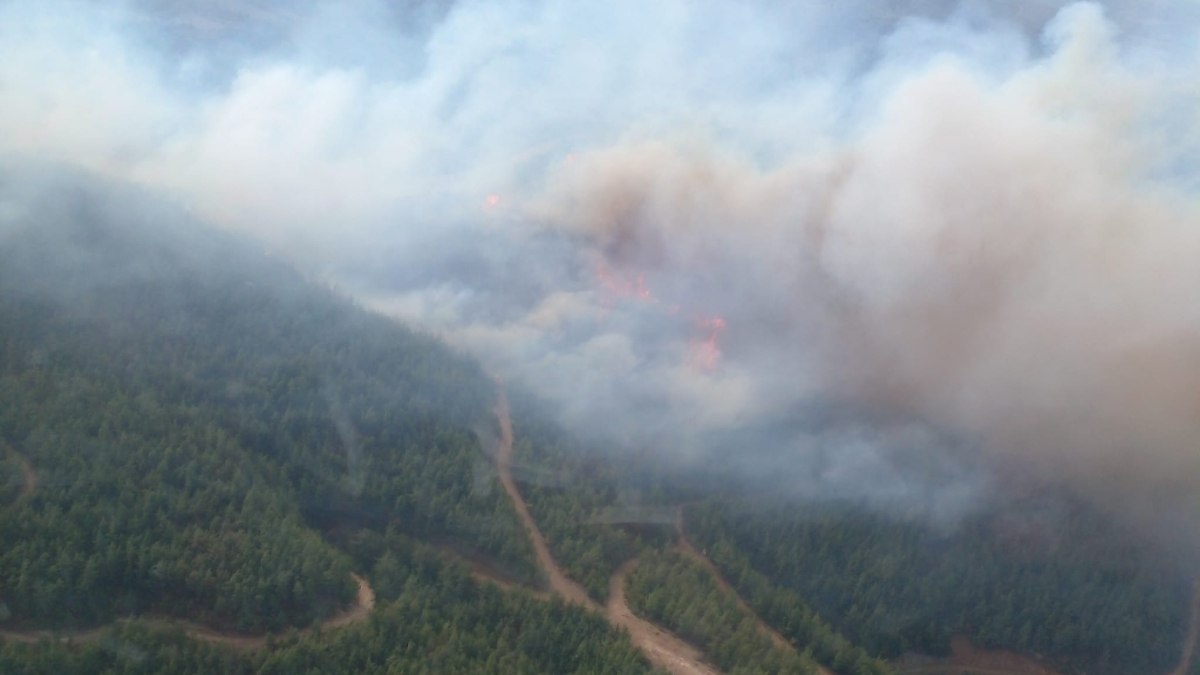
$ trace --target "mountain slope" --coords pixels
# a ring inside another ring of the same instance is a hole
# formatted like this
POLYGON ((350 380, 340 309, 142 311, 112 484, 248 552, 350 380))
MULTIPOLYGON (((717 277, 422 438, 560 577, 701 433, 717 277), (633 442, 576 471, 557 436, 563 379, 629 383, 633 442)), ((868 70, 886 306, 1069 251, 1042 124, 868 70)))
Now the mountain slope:
MULTIPOLYGON (((330 615, 354 598, 350 560, 320 537, 319 530, 361 524, 437 534, 491 558, 520 578, 535 578, 531 556, 510 506, 485 471, 473 428, 485 419, 492 386, 473 362, 344 300, 236 238, 205 228, 143 195, 83 177, 20 198, 24 208, 0 230, 0 438, 41 477, 36 493, 0 509, 0 595, 6 627, 85 626, 137 612, 160 612, 245 631, 276 630, 330 615)), ((8 175, 6 198, 28 186, 8 175)))

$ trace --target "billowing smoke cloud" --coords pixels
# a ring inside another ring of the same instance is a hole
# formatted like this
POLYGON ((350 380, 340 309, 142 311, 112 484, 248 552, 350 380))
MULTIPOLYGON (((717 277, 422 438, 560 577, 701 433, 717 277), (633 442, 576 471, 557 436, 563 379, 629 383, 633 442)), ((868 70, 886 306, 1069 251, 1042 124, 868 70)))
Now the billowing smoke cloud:
POLYGON ((70 163, 164 191, 206 219, 258 236, 385 311, 443 334, 558 403, 574 428, 685 460, 721 452, 746 472, 785 476, 797 492, 912 502, 937 512, 963 509, 1001 475, 1067 486, 1097 503, 1200 530, 1200 219, 1200 5, 1188 2, 797 2, 548 3, 512 2, 138 4, 11 2, 0 6, 0 152, 70 163), (746 439, 753 439, 755 461, 741 460, 746 439))

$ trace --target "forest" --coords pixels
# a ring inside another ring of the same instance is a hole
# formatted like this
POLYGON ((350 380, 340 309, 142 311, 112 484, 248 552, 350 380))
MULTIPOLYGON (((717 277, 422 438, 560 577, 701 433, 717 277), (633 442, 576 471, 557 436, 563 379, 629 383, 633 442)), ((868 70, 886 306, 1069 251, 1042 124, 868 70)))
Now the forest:
POLYGON ((603 613, 617 587, 633 613, 698 650, 709 667, 731 673, 883 674, 906 654, 944 655, 952 637, 1038 656, 1066 673, 1166 672, 1175 664, 1187 619, 1187 579, 1111 542, 1125 541, 1084 510, 1064 509, 1066 539, 1050 547, 996 515, 969 520, 948 533, 846 504, 798 504, 739 492, 716 477, 683 472, 639 452, 573 433, 556 422, 552 406, 515 383, 499 383, 475 361, 438 341, 365 309, 249 242, 192 222, 170 206, 149 202, 129 211, 102 181, 82 181, 62 198, 39 204, 36 225, 15 229, 0 240, 0 672, 7 673, 444 673, 638 673, 652 670, 644 650, 603 613), (554 560, 594 603, 586 608, 553 595, 527 529, 497 475, 495 405, 502 386, 511 401, 514 455, 509 469, 554 560), (373 602, 362 606, 360 578, 371 590, 373 602), (360 609, 363 619, 342 623, 336 618, 360 609))
POLYGON ((1075 538, 1049 546, 1026 531, 1023 539, 1013 539, 1012 524, 1001 515, 980 516, 947 533, 918 523, 891 520, 853 505, 766 506, 744 502, 706 503, 689 509, 689 530, 751 605, 782 628, 796 623, 787 613, 798 604, 787 597, 801 597, 830 625, 872 653, 891 658, 910 652, 946 654, 953 635, 965 635, 978 645, 1040 655, 1064 671, 1085 673, 1166 673, 1177 661, 1187 619, 1188 582, 1177 570, 1158 563, 1151 555, 1110 545, 1129 538, 1110 532, 1086 510, 1075 511, 1057 533, 1075 538))
POLYGON ((474 427, 486 421, 491 384, 477 365, 426 338, 353 306, 271 260, 252 260, 244 247, 213 234, 211 240, 175 242, 170 231, 115 221, 99 207, 86 217, 24 232, 25 240, 9 241, 0 259, 0 436, 11 451, 5 456, 6 493, 12 493, 15 454, 38 470, 38 490, 0 513, 0 587, 14 622, 23 626, 87 626, 134 612, 179 613, 246 632, 307 624, 351 600, 349 561, 314 531, 360 521, 382 527, 399 520, 412 533, 431 533, 493 558, 520 578, 532 579, 533 567, 508 503, 488 482, 474 427))
POLYGON ((303 638, 286 633, 270 640, 265 650, 241 651, 195 642, 176 630, 145 622, 122 623, 99 639, 71 648, 49 643, 0 646, 0 673, 246 673, 289 675, 311 673, 475 673, 508 674, 564 673, 631 674, 651 672, 625 638, 608 628, 602 620, 561 602, 541 600, 524 591, 509 592, 472 580, 462 562, 448 561, 435 549, 392 531, 384 535, 364 530, 347 537, 357 562, 364 565, 381 602, 369 621, 303 638))
MULTIPOLYGON (((680 553, 668 550, 643 557, 629 584, 631 603, 635 609, 691 642, 701 646, 728 673, 818 673, 811 645, 798 652, 794 647, 777 645, 756 626, 754 618, 739 608, 731 596, 721 590, 707 571, 680 553)), ((827 662, 839 672, 867 675, 891 672, 886 666, 860 652, 849 657, 832 659, 827 662)))

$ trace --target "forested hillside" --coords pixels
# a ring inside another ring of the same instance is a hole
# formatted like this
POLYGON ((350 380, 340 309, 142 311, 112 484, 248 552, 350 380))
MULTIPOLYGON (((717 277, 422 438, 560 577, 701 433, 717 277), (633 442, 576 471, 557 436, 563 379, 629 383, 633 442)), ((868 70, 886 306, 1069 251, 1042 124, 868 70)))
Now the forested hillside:
POLYGON ((0 435, 3 505, 0 514, 0 592, 8 626, 87 626, 132 613, 163 612, 248 631, 305 625, 353 599, 349 558, 323 540, 318 531, 354 525, 382 528, 395 524, 410 534, 437 536, 494 561, 518 578, 535 579, 529 549, 481 451, 475 429, 487 423, 494 386, 477 365, 434 342, 356 307, 240 241, 184 221, 166 206, 118 211, 101 186, 84 183, 41 203, 28 222, 17 223, 0 242, 0 435), (37 490, 21 500, 21 460, 37 473, 37 490))
MULTIPOLYGON (((818 666, 810 654, 798 652, 794 649, 773 644, 771 639, 758 631, 753 618, 740 610, 733 599, 721 591, 707 571, 678 553, 667 551, 643 556, 629 580, 630 602, 636 611, 667 627, 685 639, 703 647, 721 667, 732 673, 797 673, 816 674, 818 666)), ((856 672, 876 672, 865 669, 856 672)))
POLYGON ((665 503, 662 494, 651 494, 639 480, 639 465, 618 461, 611 449, 590 447, 548 420, 532 396, 514 397, 514 419, 517 464, 513 472, 523 485, 531 509, 545 533, 550 547, 569 575, 581 583, 593 599, 602 602, 608 598, 610 578, 622 564, 636 556, 648 546, 667 544, 671 538, 671 523, 646 518, 665 503), (625 522, 608 522, 605 515, 619 511, 625 522))
POLYGON ((493 675, 555 673, 605 673, 613 675, 648 673, 649 669, 623 636, 607 628, 603 620, 572 607, 537 599, 527 592, 506 592, 471 580, 464 565, 447 563, 436 551, 395 533, 385 536, 360 533, 351 546, 357 562, 368 564, 370 582, 378 589, 380 605, 368 621, 327 633, 304 637, 283 634, 262 650, 238 651, 193 641, 176 630, 145 623, 124 624, 75 648, 52 644, 0 646, 0 673, 253 673, 287 675, 311 673, 488 673, 493 675))
POLYGON ((951 636, 963 634, 979 645, 1041 655, 1068 671, 1094 673, 1166 673, 1176 664, 1187 621, 1187 580, 1168 566, 1158 564, 1152 554, 1115 546, 1124 539, 1083 513, 1042 532, 1020 531, 1002 516, 980 516, 949 532, 914 522, 894 521, 853 507, 813 506, 794 508, 709 503, 689 509, 689 531, 746 596, 769 620, 787 621, 770 586, 800 596, 836 628, 873 653, 896 657, 908 652, 947 654, 951 636))
POLYGON ((946 654, 952 637, 1036 656, 1067 673, 1166 673, 1177 661, 1187 619, 1187 580, 1083 510, 1034 528, 1003 514, 981 515, 947 531, 834 504, 793 504, 695 469, 685 481, 675 467, 571 433, 556 423, 546 403, 513 385, 510 452, 500 482, 496 438, 511 421, 495 380, 471 359, 351 302, 249 243, 190 221, 174 209, 90 179, 75 179, 0 229, 0 672, 443 673, 638 673, 687 655, 672 672, 873 674, 891 672, 899 656, 946 654), (549 566, 532 544, 536 528, 578 598, 546 585, 549 566))

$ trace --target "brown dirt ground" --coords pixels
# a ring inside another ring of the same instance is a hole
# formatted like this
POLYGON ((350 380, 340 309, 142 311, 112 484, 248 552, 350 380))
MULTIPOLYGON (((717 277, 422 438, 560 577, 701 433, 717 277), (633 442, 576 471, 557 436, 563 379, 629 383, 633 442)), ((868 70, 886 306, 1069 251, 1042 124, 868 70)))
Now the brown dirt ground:
POLYGON ((625 584, 628 577, 638 566, 639 560, 635 557, 622 565, 610 580, 610 592, 605 614, 611 623, 628 631, 634 643, 654 665, 672 673, 685 674, 714 674, 719 672, 704 662, 702 653, 696 648, 650 622, 634 614, 628 605, 625 595, 625 584))
MULTIPOLYGON (((242 650, 253 650, 265 648, 267 643, 267 635, 250 635, 227 631, 219 631, 182 619, 160 616, 149 616, 135 620, 162 627, 179 627, 190 638, 205 642, 231 647, 242 650)), ((94 642, 107 633, 112 624, 89 629, 74 631, 29 630, 25 631, 12 631, 0 630, 0 636, 3 640, 31 644, 45 640, 56 641, 69 644, 86 644, 94 642)), ((337 629, 366 619, 375 604, 375 593, 365 579, 355 573, 353 577, 357 585, 356 604, 319 624, 322 630, 337 629)), ((311 627, 297 631, 301 635, 312 633, 311 627)), ((117 621, 125 623, 136 619, 124 618, 117 621)))
POLYGON ((984 650, 974 647, 965 636, 957 636, 951 640, 951 653, 949 657, 936 659, 927 657, 909 658, 910 663, 897 663, 892 665, 901 673, 928 675, 1061 675, 1032 657, 1004 650, 984 650))
MULTIPOLYGON (((794 645, 762 619, 745 601, 723 576, 718 568, 702 553, 695 548, 687 537, 684 526, 683 507, 679 506, 676 513, 676 528, 678 540, 678 546, 681 552, 698 563, 708 571, 720 589, 732 596, 740 610, 754 619, 760 632, 771 639, 777 648, 795 651, 794 645)), ((833 675, 832 671, 818 664, 818 669, 821 675, 833 675)))
MULTIPOLYGON (((720 672, 704 662, 699 651, 671 634, 635 615, 626 604, 624 588, 626 578, 636 567, 638 560, 634 559, 624 564, 610 579, 610 598, 604 614, 611 624, 628 632, 633 643, 654 666, 678 675, 715 675, 720 672)), ((603 610, 586 593, 582 587, 564 574, 553 557, 512 476, 513 436, 508 404, 502 387, 498 387, 498 396, 494 410, 500 429, 499 445, 496 452, 497 469, 502 486, 509 497, 533 544, 539 565, 545 573, 551 590, 569 602, 597 612, 603 610)))

